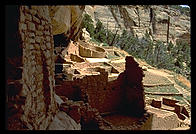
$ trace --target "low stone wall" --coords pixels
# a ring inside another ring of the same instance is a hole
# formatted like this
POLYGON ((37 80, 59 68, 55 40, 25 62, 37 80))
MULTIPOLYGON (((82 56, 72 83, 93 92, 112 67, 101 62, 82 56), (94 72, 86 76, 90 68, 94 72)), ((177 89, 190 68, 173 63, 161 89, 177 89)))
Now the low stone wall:
POLYGON ((79 52, 80 56, 84 57, 93 58, 105 58, 106 54, 105 50, 102 48, 97 46, 93 46, 87 43, 80 41, 79 48, 79 52))

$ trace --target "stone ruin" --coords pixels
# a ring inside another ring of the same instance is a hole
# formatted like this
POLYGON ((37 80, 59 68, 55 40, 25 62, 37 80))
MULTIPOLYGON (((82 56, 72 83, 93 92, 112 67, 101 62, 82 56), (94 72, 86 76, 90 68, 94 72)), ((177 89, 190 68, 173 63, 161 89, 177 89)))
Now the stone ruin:
MULTIPOLYGON (((64 59, 61 54, 63 50, 68 49, 69 40, 62 36, 53 36, 52 31, 51 19, 49 15, 48 6, 19 6, 11 7, 6 7, 8 17, 6 25, 6 103, 6 127, 10 130, 38 130, 65 129, 61 126, 55 127, 56 116, 60 117, 59 112, 63 113, 61 118, 72 119, 73 124, 79 124, 79 127, 71 129, 82 129, 86 130, 90 129, 103 130, 144 130, 151 128, 152 115, 145 111, 144 92, 142 81, 144 75, 142 70, 132 56, 126 57, 125 71, 119 74, 115 80, 108 81, 108 72, 103 68, 99 67, 95 70, 98 72, 86 75, 81 73, 76 69, 73 70, 74 77, 70 76, 70 80, 68 75, 63 73, 64 68, 71 68, 73 63, 64 59), (11 38, 17 34, 14 39, 11 38), (60 51, 56 51, 58 47, 60 51), (61 45, 63 42, 64 46, 61 45)), ((64 54, 69 56, 69 58, 75 62, 79 62, 81 69, 85 60, 84 60, 78 52, 78 47, 69 47, 73 52, 69 55, 67 50, 64 54)))

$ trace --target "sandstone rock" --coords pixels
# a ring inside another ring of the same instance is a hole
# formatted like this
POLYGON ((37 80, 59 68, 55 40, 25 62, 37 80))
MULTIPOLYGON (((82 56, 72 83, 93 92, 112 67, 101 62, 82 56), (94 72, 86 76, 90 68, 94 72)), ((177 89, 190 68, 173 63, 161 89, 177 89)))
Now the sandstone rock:
POLYGON ((81 18, 84 8, 84 6, 83 5, 81 9, 80 6, 49 6, 49 11, 51 19, 52 25, 52 27, 53 35, 60 34, 64 33, 67 37, 73 38, 77 37, 79 29, 82 20, 82 16, 81 18))
POLYGON ((88 15, 89 14, 94 22, 93 22, 95 25, 98 19, 102 22, 105 27, 108 27, 108 29, 115 33, 116 28, 114 27, 118 26, 120 30, 119 29, 119 33, 122 33, 123 29, 127 29, 131 31, 136 36, 140 38, 144 37, 146 32, 151 34, 151 38, 153 38, 153 40, 160 40, 166 42, 167 40, 167 24, 168 16, 170 16, 170 20, 169 41, 170 41, 175 44, 177 40, 186 40, 190 43, 190 17, 179 13, 180 12, 175 9, 158 5, 153 5, 150 10, 150 8, 146 8, 142 6, 120 5, 122 6, 103 6, 97 5, 93 7, 91 6, 86 6, 85 11, 88 15), (153 22, 156 26, 156 32, 152 32, 153 30, 152 22, 150 17, 150 13, 153 9, 154 13, 154 22, 153 22))
POLYGON ((36 30, 35 29, 35 24, 31 22, 28 22, 27 24, 27 28, 32 31, 36 30))
POLYGON ((87 30, 86 32, 86 28, 83 28, 82 31, 82 38, 86 41, 90 41, 91 38, 89 33, 88 32, 87 30))
POLYGON ((55 94, 57 93, 54 93, 54 97, 57 103, 57 105, 58 103, 60 107, 61 103, 65 102, 57 95, 55 94))
POLYGON ((180 122, 177 115, 173 112, 168 111, 160 109, 154 108, 150 106, 148 106, 146 107, 147 111, 148 112, 153 114, 151 125, 151 129, 154 130, 169 130, 175 128, 177 128, 180 124, 180 122))
POLYGON ((64 112, 61 111, 57 113, 54 118, 50 125, 49 124, 48 130, 81 130, 81 125, 76 123, 73 119, 64 112))

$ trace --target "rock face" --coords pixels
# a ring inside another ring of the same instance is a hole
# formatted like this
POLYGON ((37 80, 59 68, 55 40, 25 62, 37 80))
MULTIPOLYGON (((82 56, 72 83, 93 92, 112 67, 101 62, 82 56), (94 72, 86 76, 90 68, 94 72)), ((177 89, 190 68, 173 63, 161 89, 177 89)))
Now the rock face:
POLYGON ((81 30, 80 27, 80 25, 82 21, 82 14, 85 7, 86 6, 49 6, 49 12, 51 19, 53 35, 55 35, 65 33, 63 34, 73 40, 77 40, 78 37, 81 30))
POLYGON ((92 7, 90 6, 86 6, 85 9, 85 13, 89 14, 94 21, 95 25, 98 19, 102 22, 105 27, 107 27, 107 23, 108 23, 108 27, 111 31, 115 32, 116 28, 114 27, 119 27, 120 31, 119 34, 124 29, 129 30, 136 36, 140 38, 144 36, 146 32, 150 34, 154 40, 160 40, 166 42, 167 42, 167 36, 168 36, 168 42, 170 41, 174 43, 175 45, 176 41, 178 41, 182 39, 188 41, 190 44, 190 17, 182 14, 177 10, 174 9, 167 6, 156 6, 156 5, 149 7, 146 8, 142 6, 133 6, 125 5, 127 6, 122 5, 112 6, 99 6, 97 5, 92 7), (169 31, 168 35, 167 35, 168 29, 168 19, 169 21, 169 31))

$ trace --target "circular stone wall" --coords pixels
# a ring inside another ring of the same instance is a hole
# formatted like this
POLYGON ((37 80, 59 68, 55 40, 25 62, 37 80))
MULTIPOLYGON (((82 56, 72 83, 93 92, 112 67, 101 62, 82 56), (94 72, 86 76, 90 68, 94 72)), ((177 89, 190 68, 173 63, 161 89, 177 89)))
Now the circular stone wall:
POLYGON ((87 43, 80 41, 79 44, 80 42, 79 47, 79 52, 80 56, 84 57, 93 58, 105 58, 106 54, 106 52, 103 48, 96 46, 91 45, 87 43))

